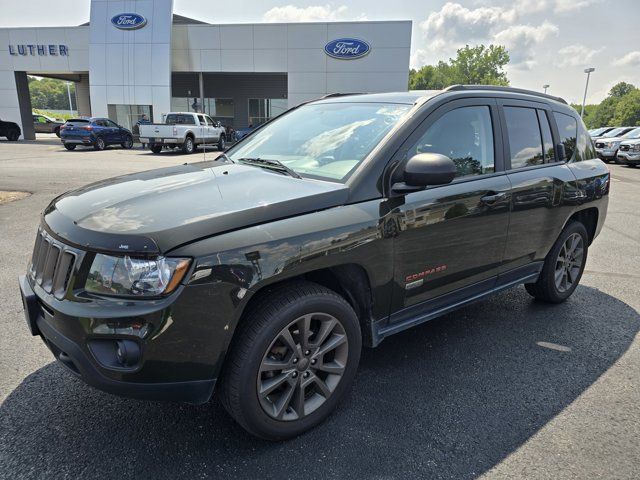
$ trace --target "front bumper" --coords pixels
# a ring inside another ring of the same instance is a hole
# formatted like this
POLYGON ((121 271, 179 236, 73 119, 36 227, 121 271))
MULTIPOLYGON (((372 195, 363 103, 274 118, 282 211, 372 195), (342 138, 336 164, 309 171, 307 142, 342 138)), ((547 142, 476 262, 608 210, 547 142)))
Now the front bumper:
MULTIPOLYGON (((118 395, 142 399, 186 401, 192 403, 204 403, 211 397, 222 359, 221 349, 216 350, 216 341, 211 342, 211 332, 205 332, 206 328, 179 331, 170 320, 178 321, 186 312, 181 312, 183 305, 170 306, 162 305, 159 311, 151 311, 140 306, 126 313, 126 305, 133 302, 115 302, 111 311, 94 304, 91 312, 84 310, 88 306, 67 300, 60 301, 45 293, 36 282, 32 285, 26 277, 21 276, 19 282, 27 323, 32 335, 39 335, 58 361, 88 384, 101 390, 118 395), (140 362, 131 367, 123 367, 113 362, 114 351, 112 347, 117 340, 128 340, 140 346, 141 352, 140 362), (105 319, 104 314, 114 315, 105 319)), ((193 303, 194 298, 187 294, 186 303, 193 303)))
POLYGON ((617 160, 624 164, 631 164, 635 165, 640 164, 640 152, 635 152, 627 151, 625 152, 619 151, 617 155, 617 160))
POLYGON ((600 149, 596 148, 597 157, 604 161, 608 161, 615 160, 616 158, 617 150, 615 149, 600 149))

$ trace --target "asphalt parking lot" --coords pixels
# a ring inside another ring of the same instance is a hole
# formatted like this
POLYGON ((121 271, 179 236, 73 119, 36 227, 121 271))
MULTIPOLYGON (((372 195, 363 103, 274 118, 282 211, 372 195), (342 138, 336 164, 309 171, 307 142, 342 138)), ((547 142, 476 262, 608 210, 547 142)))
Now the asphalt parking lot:
POLYGON ((90 388, 56 364, 41 340, 29 335, 24 320, 16 277, 26 270, 40 213, 53 197, 73 187, 119 174, 202 159, 203 152, 188 157, 171 153, 156 155, 139 150, 65 151, 55 136, 34 141, 13 143, 0 140, 0 190, 32 192, 30 197, 0 205, 0 416, 0 478, 20 478, 358 478, 637 478, 640 465, 640 336, 640 170, 611 164, 612 180, 608 218, 602 233, 592 246, 582 283, 570 300, 556 307, 534 302, 521 287, 387 339, 376 350, 365 350, 351 396, 325 424, 297 439, 282 443, 269 443, 252 438, 234 423, 215 399, 206 406, 137 401, 115 397, 90 388))

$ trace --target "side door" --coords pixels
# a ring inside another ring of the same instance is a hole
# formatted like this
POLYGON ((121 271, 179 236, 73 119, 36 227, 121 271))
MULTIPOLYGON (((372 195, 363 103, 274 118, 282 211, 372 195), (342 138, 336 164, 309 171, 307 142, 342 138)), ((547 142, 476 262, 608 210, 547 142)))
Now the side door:
POLYGON ((409 137, 396 155, 401 162, 416 154, 430 152, 443 154, 454 160, 458 173, 452 183, 406 194, 397 208, 398 232, 395 239, 394 293, 391 322, 399 322, 431 308, 438 308, 438 302, 449 302, 453 295, 460 300, 491 289, 495 284, 505 249, 509 219, 509 199, 510 185, 502 165, 502 143, 497 102, 489 98, 459 100, 447 103, 431 113, 409 137))
POLYGON ((196 143, 208 143, 208 128, 206 120, 204 114, 198 114, 197 117, 199 125, 198 132, 198 138, 196 138, 196 143))
POLYGON ((207 143, 214 143, 218 141, 220 134, 220 130, 217 126, 217 123, 210 118, 209 116, 205 115, 205 117, 207 124, 207 143))
POLYGON ((505 162, 512 188, 511 194, 512 210, 504 262, 501 268, 502 281, 528 273, 538 273, 542 262, 558 236, 572 210, 571 205, 577 191, 575 177, 560 154, 557 127, 550 107, 543 103, 499 99, 501 121, 503 125, 503 138, 505 162))
POLYGON ((39 115, 33 115, 34 129, 36 133, 43 133, 47 132, 47 127, 46 120, 43 116, 39 115))
POLYGON ((111 143, 122 143, 124 140, 124 132, 122 128, 117 124, 111 120, 107 118, 106 124, 110 130, 110 134, 109 135, 111 143))

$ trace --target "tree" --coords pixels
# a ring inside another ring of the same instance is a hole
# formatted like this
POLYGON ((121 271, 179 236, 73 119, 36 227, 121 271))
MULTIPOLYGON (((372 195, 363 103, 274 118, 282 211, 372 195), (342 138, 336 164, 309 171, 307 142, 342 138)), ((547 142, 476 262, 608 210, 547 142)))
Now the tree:
POLYGON ((611 88, 610 93, 609 91, 609 96, 619 98, 623 97, 637 89, 635 86, 626 82, 619 82, 611 88))
POLYGON ((441 89, 454 84, 476 84, 499 85, 509 85, 509 81, 503 69, 509 62, 509 55, 505 47, 493 45, 486 47, 482 45, 472 47, 468 45, 457 50, 456 58, 450 58, 448 62, 441 61, 434 65, 426 65, 418 70, 412 69, 409 75, 409 88, 413 90, 420 89, 441 89))
MULTIPOLYGON (((46 78, 39 79, 35 77, 28 77, 32 108, 36 109, 65 110, 69 110, 69 98, 66 83, 62 80, 46 78)), ((75 110, 75 84, 71 83, 70 89, 72 101, 72 105, 75 110)))
POLYGON ((625 126, 640 126, 640 90, 635 88, 618 100, 615 111, 611 124, 625 126))

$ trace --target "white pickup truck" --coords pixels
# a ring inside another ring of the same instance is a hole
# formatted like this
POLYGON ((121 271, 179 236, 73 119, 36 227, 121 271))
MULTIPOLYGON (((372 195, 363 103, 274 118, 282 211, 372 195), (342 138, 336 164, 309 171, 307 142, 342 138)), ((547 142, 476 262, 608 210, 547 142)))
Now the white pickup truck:
POLYGON ((212 120, 207 114, 186 112, 171 112, 166 115, 165 123, 159 124, 155 123, 139 125, 139 141, 144 144, 148 144, 152 152, 160 153, 165 145, 173 148, 180 147, 183 153, 193 153, 198 145, 207 144, 216 145, 219 150, 225 150, 225 129, 217 122, 212 120))

